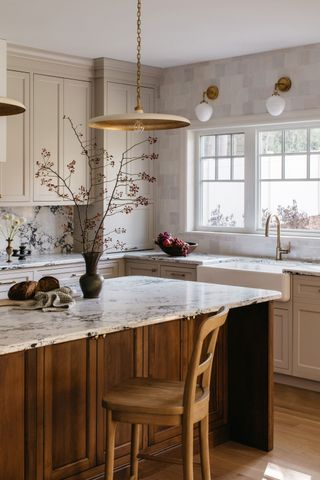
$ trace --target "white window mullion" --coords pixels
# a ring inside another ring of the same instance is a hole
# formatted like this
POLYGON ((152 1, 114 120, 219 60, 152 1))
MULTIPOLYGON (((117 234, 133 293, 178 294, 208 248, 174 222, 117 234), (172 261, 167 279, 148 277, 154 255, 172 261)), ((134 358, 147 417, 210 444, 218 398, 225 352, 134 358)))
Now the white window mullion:
POLYGON ((256 151, 256 132, 254 128, 249 128, 244 130, 245 136, 245 209, 244 216, 245 214, 244 222, 245 230, 249 232, 254 232, 256 229, 256 208, 257 192, 255 187, 257 178, 256 151))

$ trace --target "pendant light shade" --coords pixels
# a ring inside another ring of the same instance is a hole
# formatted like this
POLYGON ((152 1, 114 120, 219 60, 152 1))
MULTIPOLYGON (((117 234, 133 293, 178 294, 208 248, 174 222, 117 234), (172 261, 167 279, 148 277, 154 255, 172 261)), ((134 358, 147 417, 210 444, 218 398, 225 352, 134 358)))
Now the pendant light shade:
POLYGON ((26 109, 26 108, 22 103, 10 98, 6 97, 0 97, 0 116, 9 116, 23 113, 26 109))
POLYGON ((129 131, 138 131, 163 130, 176 129, 189 126, 190 122, 187 118, 179 116, 161 113, 144 113, 141 101, 141 0, 137 0, 137 81, 136 85, 137 91, 137 103, 134 112, 128 114, 104 115, 95 117, 89 120, 89 125, 91 128, 108 130, 129 131))
POLYGON ((92 128, 110 130, 118 131, 123 130, 127 131, 142 130, 146 131, 157 130, 175 129, 189 126, 190 122, 186 118, 178 116, 165 114, 161 114, 138 112, 130 114, 121 114, 100 116, 90 119, 89 126, 92 128))

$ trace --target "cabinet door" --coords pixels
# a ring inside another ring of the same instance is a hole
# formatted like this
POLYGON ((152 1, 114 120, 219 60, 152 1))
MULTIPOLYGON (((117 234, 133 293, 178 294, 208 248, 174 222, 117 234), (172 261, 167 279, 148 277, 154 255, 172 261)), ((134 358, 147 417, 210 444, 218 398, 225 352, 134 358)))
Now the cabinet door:
MULTIPOLYGON (((102 400, 103 396, 109 389, 125 380, 135 376, 142 376, 143 354, 142 329, 131 329, 125 331, 109 334, 105 338, 99 338, 98 343, 98 380, 97 413, 97 458, 98 464, 103 464, 105 460, 105 410, 102 406, 102 400)), ((115 466, 126 465, 129 461, 131 434, 131 429, 130 425, 124 424, 118 424, 116 436, 115 461, 115 466)))
POLYGON ((160 271, 159 267, 156 263, 148 261, 149 262, 133 262, 127 261, 126 264, 126 275, 132 275, 153 276, 160 276, 160 271))
MULTIPOLYGON (((64 115, 70 117, 75 127, 78 127, 83 136, 83 142, 90 141, 91 130, 88 126, 88 121, 91 116, 91 83, 86 81, 70 80, 64 79, 64 115)), ((63 165, 62 170, 64 179, 68 176, 69 172, 67 166, 72 160, 76 160, 75 173, 70 176, 70 186, 73 192, 77 192, 80 186, 87 186, 87 182, 88 166, 86 158, 81 153, 81 148, 68 120, 64 120, 63 139, 63 165)))
MULTIPOLYGON (((36 161, 41 161, 41 152, 44 147, 51 153, 51 161, 54 163, 53 168, 62 174, 63 165, 63 79, 44 75, 34 75, 34 111, 33 126, 34 144, 33 148, 34 166, 34 171, 37 171, 36 161)), ((59 203, 61 200, 55 192, 49 192, 46 186, 42 186, 39 179, 35 179, 34 186, 34 201, 39 202, 59 203)))
POLYGON ((30 133, 30 96, 29 91, 30 87, 29 74, 24 72, 8 71, 7 77, 8 87, 8 96, 22 102, 26 107, 26 112, 21 115, 9 116, 7 119, 7 162, 1 164, 0 168, 1 188, 0 186, 1 203, 24 202, 30 201, 30 143, 29 139, 30 133))
POLYGON ((22 352, 0 356, 0 373, 1 385, 6 386, 0 389, 0 409, 1 413, 0 418, 0 478, 13 480, 17 479, 21 480, 25 480, 25 394, 25 378, 24 355, 23 351, 22 352))
MULTIPOLYGON (((150 205, 147 207, 139 207, 128 215, 116 215, 107 219, 107 231, 112 231, 114 228, 125 227, 127 232, 123 237, 128 249, 136 249, 149 248, 153 245, 154 231, 154 206, 150 205)), ((135 89, 132 85, 118 84, 111 82, 107 82, 107 108, 108 114, 116 114, 133 112, 136 100, 136 93, 135 89)), ((107 132, 107 149, 109 153, 113 155, 116 162, 120 159, 123 152, 135 144, 141 142, 149 136, 150 132, 143 133, 121 132, 107 132)), ((146 171, 152 175, 153 171, 153 160, 142 160, 127 165, 126 169, 126 173, 137 173, 146 171)), ((154 106, 154 89, 142 87, 141 92, 143 105, 146 112, 153 110, 154 106)), ((139 194, 153 198, 153 184, 145 182, 139 182, 140 189, 139 194)), ((146 143, 130 152, 136 156, 143 153, 147 154, 152 152, 153 146, 146 143)), ((111 167, 107 172, 108 178, 114 178, 114 173, 111 167)), ((124 187, 122 192, 126 193, 126 187, 124 187)))
POLYGON ((292 368, 291 364, 292 350, 292 323, 289 310, 287 309, 274 308, 273 313, 274 311, 274 371, 280 373, 291 374, 292 368))
POLYGON ((44 480, 58 480, 77 474, 96 465, 96 339, 85 339, 44 347, 44 374, 42 379, 44 387, 44 426, 43 430, 44 456, 44 480))
POLYGON ((30 271, 22 269, 21 270, 15 271, 16 270, 0 273, 0 299, 8 299, 8 291, 11 286, 19 282, 28 281, 33 280, 33 271, 30 271))
POLYGON ((320 305, 313 305, 301 303, 295 303, 294 307, 293 324, 293 375, 299 377, 317 381, 320 381, 320 350, 319 346, 320 330, 320 305))

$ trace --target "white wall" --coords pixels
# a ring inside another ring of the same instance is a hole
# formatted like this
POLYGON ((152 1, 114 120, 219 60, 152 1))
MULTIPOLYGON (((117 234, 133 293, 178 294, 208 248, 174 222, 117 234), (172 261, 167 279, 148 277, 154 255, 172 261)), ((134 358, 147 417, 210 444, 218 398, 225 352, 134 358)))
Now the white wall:
MULTIPOLYGON (((191 121, 195 120, 194 107, 201 99, 201 94, 210 84, 217 84, 220 90, 219 98, 213 103, 215 119, 235 117, 265 114, 265 99, 271 95, 274 84, 280 76, 287 75, 293 80, 292 90, 284 95, 287 103, 286 112, 298 112, 320 108, 320 44, 287 49, 172 68, 164 70, 160 92, 160 111, 187 116, 191 121)), ((158 163, 157 231, 169 230, 173 233, 181 234, 181 217, 183 210, 183 183, 181 179, 184 167, 180 160, 181 154, 181 131, 171 131, 160 134, 160 157, 158 163)), ((249 255, 274 255, 274 239, 266 239, 262 236, 256 236, 221 234, 193 234, 183 238, 200 241, 200 249, 207 252, 249 255)), ((303 258, 320 258, 320 240, 310 239, 292 239, 293 248, 290 257, 303 258)))

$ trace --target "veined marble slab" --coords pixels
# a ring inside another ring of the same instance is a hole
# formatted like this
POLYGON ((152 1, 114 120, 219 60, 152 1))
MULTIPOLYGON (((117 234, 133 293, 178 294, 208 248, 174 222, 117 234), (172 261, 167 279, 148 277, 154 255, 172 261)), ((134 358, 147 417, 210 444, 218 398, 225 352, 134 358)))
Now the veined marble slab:
POLYGON ((130 328, 134 328, 208 313, 215 312, 222 306, 233 308, 278 299, 281 293, 273 291, 185 281, 137 276, 131 276, 105 280, 102 294, 100 298, 91 300, 77 299, 75 308, 65 312, 44 313, 40 311, 25 311, 1 306, 0 319, 0 355, 88 337, 93 337, 130 328))

